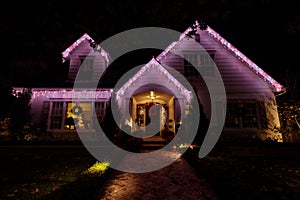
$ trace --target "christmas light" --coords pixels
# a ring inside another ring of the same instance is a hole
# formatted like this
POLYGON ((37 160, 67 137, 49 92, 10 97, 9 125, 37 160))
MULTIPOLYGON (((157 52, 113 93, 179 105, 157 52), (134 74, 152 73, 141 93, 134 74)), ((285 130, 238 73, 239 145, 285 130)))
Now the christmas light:
MULTIPOLYGON (((62 53, 62 62, 64 63, 67 59, 69 55, 72 51, 74 49, 79 46, 82 42, 86 40, 90 42, 91 43, 95 43, 95 41, 86 33, 77 40, 70 46, 64 51, 62 53)), ((105 57, 105 58, 107 62, 108 64, 110 60, 109 55, 106 51, 105 51, 98 45, 97 44, 97 49, 100 54, 105 57), (101 51, 98 50, 102 49, 101 50, 101 51)))
MULTIPOLYGON (((33 88, 32 91, 32 101, 36 99, 37 98, 42 98, 42 97, 50 99, 77 99, 75 98, 82 99, 108 99, 111 97, 113 90, 111 89, 107 89, 87 90, 79 90, 67 89, 49 88, 45 89, 39 88, 33 88)), ((23 88, 14 88, 17 94, 18 92, 22 93, 23 92, 23 88)))
MULTIPOLYGON (((207 31, 209 36, 215 39, 234 54, 237 58, 246 64, 250 69, 255 71, 255 73, 261 76, 264 80, 268 82, 274 87, 276 92, 279 92, 284 91, 284 87, 276 81, 269 75, 259 67, 247 57, 231 44, 226 40, 210 27, 206 25, 205 24, 206 29, 203 31, 207 31)), ((184 38, 186 38, 188 33, 193 30, 190 26, 189 28, 184 31, 180 36, 178 41, 172 43, 156 58, 159 62, 164 56, 175 48, 178 44, 182 42, 184 38)), ((195 24, 198 28, 202 24, 199 24, 196 20, 195 24)))
POLYGON ((136 82, 134 81, 140 80, 140 77, 142 77, 144 73, 145 72, 150 70, 150 68, 154 68, 159 72, 167 77, 169 81, 170 82, 175 85, 175 86, 185 97, 188 102, 190 102, 192 96, 191 95, 191 91, 188 90, 176 79, 161 65, 158 62, 155 58, 152 58, 150 62, 149 62, 143 67, 128 81, 116 92, 117 99, 119 99, 124 95, 126 90, 133 84, 136 82))
POLYGON ((236 48, 221 36, 210 27, 208 25, 206 31, 210 34, 208 35, 215 39, 220 43, 226 48, 231 51, 234 55, 238 57, 238 59, 245 63, 249 68, 253 70, 259 75, 266 81, 267 81, 273 86, 274 86, 276 92, 279 92, 284 90, 284 87, 276 81, 264 71, 253 62, 236 48))

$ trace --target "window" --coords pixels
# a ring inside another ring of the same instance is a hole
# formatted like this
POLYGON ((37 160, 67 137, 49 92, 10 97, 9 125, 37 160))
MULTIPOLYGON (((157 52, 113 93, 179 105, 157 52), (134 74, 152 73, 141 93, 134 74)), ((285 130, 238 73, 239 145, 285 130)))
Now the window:
MULTIPOLYGON (((50 115, 50 125, 49 129, 53 130, 58 129, 68 130, 83 129, 92 129, 92 102, 58 102, 54 101, 52 102, 44 102, 44 106, 42 112, 42 116, 48 116, 50 106, 52 103, 52 107, 50 115)), ((101 102, 95 102, 95 112, 100 123, 103 121, 106 113, 107 101, 103 101, 101 102)))
POLYGON ((86 81, 91 80, 92 80, 93 76, 94 64, 94 57, 92 56, 80 56, 80 77, 81 79, 86 81))
POLYGON ((103 122, 106 112, 107 102, 95 102, 95 112, 97 116, 97 120, 98 118, 99 123, 103 122))
POLYGON ((51 118, 50 129, 61 129, 62 127, 63 110, 63 102, 53 102, 52 105, 51 118))
POLYGON ((91 103, 89 102, 83 102, 85 103, 80 102, 80 103, 78 103, 70 102, 66 103, 66 116, 64 124, 64 129, 75 129, 75 127, 79 129, 90 129, 91 127, 91 103))
POLYGON ((198 71, 195 67, 197 67, 200 71, 202 76, 214 76, 214 51, 208 51, 210 52, 203 51, 200 51, 196 52, 188 52, 184 54, 184 76, 189 77, 195 77, 199 76, 200 73, 198 71))
POLYGON ((225 127, 232 128, 240 128, 253 127, 257 128, 258 126, 257 107, 256 103, 241 102, 238 102, 234 103, 228 103, 227 106, 227 111, 225 123, 225 127))
POLYGON ((197 67, 199 66, 198 59, 198 55, 196 54, 185 54, 184 57, 184 76, 187 77, 195 77, 199 76, 199 73, 195 67, 197 67))
POLYGON ((48 101, 44 101, 43 104, 41 116, 41 123, 43 127, 47 127, 48 118, 49 114, 50 102, 48 101))

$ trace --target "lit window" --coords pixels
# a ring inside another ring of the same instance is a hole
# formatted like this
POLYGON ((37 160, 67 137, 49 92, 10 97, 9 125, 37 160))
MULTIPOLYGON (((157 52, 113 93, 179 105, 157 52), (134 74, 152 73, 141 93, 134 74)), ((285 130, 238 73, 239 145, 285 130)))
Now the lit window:
POLYGON ((66 111, 64 127, 66 129, 75 129, 75 127, 79 129, 90 129, 91 127, 91 104, 90 102, 86 102, 82 103, 82 102, 79 103, 69 102, 66 107, 66 111))

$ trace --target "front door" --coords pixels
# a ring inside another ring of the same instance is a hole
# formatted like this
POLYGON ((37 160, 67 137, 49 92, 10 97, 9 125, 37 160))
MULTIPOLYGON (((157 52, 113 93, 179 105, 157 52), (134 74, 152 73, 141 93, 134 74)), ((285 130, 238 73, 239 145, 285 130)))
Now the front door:
POLYGON ((133 131, 143 131, 145 136, 148 137, 154 135, 158 136, 162 136, 162 129, 168 128, 173 131, 173 125, 169 123, 174 121, 174 96, 164 93, 156 93, 158 98, 153 99, 149 99, 147 95, 149 92, 140 93, 132 96, 133 101, 132 102, 132 118, 134 123, 132 125, 133 131))

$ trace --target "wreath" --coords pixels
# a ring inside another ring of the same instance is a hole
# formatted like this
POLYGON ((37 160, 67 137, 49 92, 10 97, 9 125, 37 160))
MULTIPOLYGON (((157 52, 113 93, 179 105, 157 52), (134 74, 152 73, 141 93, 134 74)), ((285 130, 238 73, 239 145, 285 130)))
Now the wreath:
POLYGON ((82 113, 83 111, 82 107, 78 106, 74 106, 71 110, 72 113, 76 115, 78 115, 82 113))

